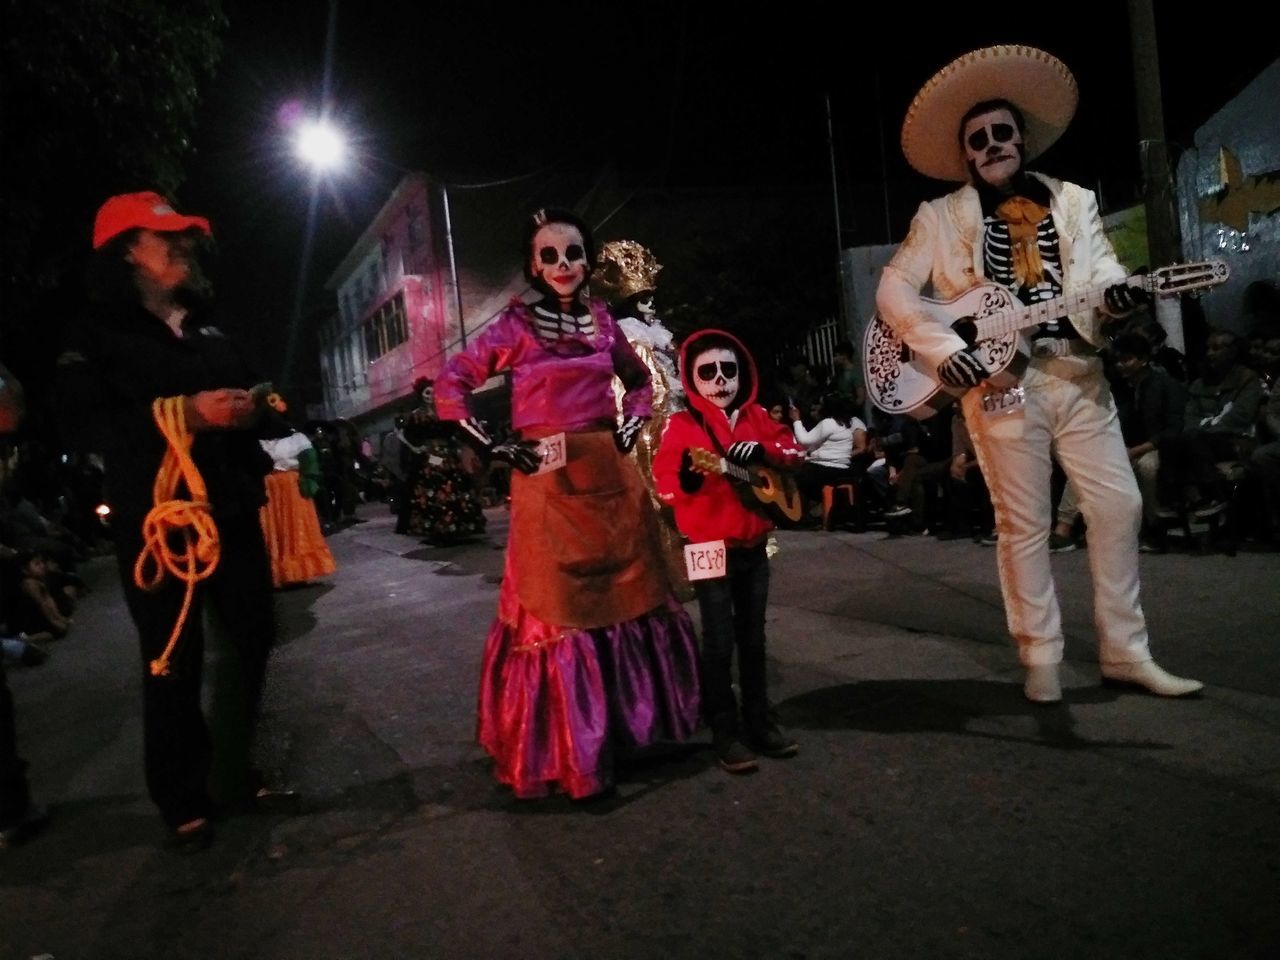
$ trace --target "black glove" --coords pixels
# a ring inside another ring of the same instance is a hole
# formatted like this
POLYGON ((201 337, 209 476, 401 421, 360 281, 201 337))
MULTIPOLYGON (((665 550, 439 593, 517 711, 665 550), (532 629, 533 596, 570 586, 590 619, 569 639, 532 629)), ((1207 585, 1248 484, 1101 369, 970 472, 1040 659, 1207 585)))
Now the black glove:
POLYGON ((692 458, 690 450, 686 448, 682 454, 679 472, 679 482, 682 491, 687 494, 696 493, 702 486, 704 479, 704 475, 695 470, 692 465, 692 458))
POLYGON ((633 448, 646 421, 645 418, 637 416, 626 416, 621 425, 615 428, 614 433, 615 444, 621 453, 626 454, 633 448))
POLYGON ((764 461, 764 450, 760 443, 753 441, 739 441, 730 445, 726 452, 726 458, 731 462, 743 466, 764 461))
POLYGON ((953 353, 937 367, 938 378, 947 386, 958 389, 968 388, 975 386, 988 376, 989 372, 980 360, 965 348, 953 353))
POLYGON ((473 417, 458 422, 459 427, 493 459, 508 463, 525 474, 531 474, 537 472, 542 460, 539 444, 531 441, 513 440, 495 445, 482 422, 473 417))
POLYGON ((1113 317, 1122 317, 1134 311, 1139 307, 1150 303, 1152 298, 1150 293, 1143 287, 1130 285, 1122 282, 1112 285, 1105 290, 1103 296, 1103 311, 1113 317))
POLYGON ((508 463, 515 468, 526 474, 536 473, 542 461, 542 457, 539 444, 533 441, 519 440, 513 440, 492 446, 489 451, 492 458, 508 463))

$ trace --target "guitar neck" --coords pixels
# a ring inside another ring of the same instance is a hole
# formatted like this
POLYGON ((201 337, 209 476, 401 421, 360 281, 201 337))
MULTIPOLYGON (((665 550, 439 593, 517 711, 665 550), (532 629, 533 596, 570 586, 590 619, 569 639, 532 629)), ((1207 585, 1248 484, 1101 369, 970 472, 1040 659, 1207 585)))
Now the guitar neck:
POLYGON ((755 487, 760 485, 761 481, 757 472, 731 462, 726 458, 705 450, 698 450, 693 453, 696 467, 705 471, 720 474, 732 480, 755 487))
POLYGON ((732 463, 721 457, 719 466, 720 472, 724 475, 732 479, 742 482, 754 485, 755 481, 755 475, 744 467, 732 463))
MULTIPOLYGON (((1066 294, 1028 306, 995 311, 976 320, 977 339, 985 340, 1026 329, 1082 311, 1102 306, 1105 292, 1112 283, 1085 290, 1066 294)), ((1123 281, 1130 286, 1149 286, 1149 282, 1144 275, 1134 275, 1123 281)))

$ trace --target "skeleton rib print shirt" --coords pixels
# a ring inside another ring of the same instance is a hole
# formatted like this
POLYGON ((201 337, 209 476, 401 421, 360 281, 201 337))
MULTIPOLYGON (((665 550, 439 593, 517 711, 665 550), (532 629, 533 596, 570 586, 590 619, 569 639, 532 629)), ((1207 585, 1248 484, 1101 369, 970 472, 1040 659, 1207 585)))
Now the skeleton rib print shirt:
MULTIPOLYGON (((1043 193, 1042 199, 1018 195, 1006 198, 995 196, 989 191, 981 190, 984 228, 982 253, 984 274, 991 280, 1008 287, 1023 304, 1030 305, 1055 298, 1063 293, 1063 268, 1058 234, 1049 210, 1049 192, 1037 181, 1027 178, 1028 193, 1043 193)), ((1074 338, 1080 336, 1068 320, 1062 318, 1044 322, 1031 334, 1031 338, 1074 338)))

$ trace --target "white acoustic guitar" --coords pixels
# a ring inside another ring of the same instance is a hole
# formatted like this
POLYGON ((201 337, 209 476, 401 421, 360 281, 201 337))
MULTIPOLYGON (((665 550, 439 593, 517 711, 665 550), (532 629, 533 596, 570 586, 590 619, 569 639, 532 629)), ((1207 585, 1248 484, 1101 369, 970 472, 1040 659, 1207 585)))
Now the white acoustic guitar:
MULTIPOLYGON (((1022 331, 1076 312, 1099 307, 1110 283, 1027 306, 1018 301, 1010 289, 995 283, 981 283, 949 302, 920 298, 936 322, 950 327, 967 342, 991 373, 985 382, 993 389, 1002 390, 1017 385, 1030 358, 1030 346, 1022 331)), ((867 326, 863 343, 863 363, 868 395, 879 410, 925 419, 937 413, 966 391, 941 384, 933 366, 910 350, 877 314, 867 326)), ((1230 269, 1220 260, 1169 265, 1148 273, 1131 275, 1123 283, 1144 289, 1154 296, 1167 296, 1215 286, 1227 281, 1230 269)))

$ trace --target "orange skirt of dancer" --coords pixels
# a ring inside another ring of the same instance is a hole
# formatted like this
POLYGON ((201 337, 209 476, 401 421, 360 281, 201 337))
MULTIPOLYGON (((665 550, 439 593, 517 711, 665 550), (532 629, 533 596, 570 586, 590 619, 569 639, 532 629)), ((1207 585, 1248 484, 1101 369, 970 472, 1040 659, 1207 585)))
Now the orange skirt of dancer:
POLYGON ((301 583, 336 572, 336 564, 323 535, 314 502, 301 495, 297 470, 273 471, 266 478, 268 503, 260 509, 260 517, 271 565, 273 584, 276 588, 301 583))

